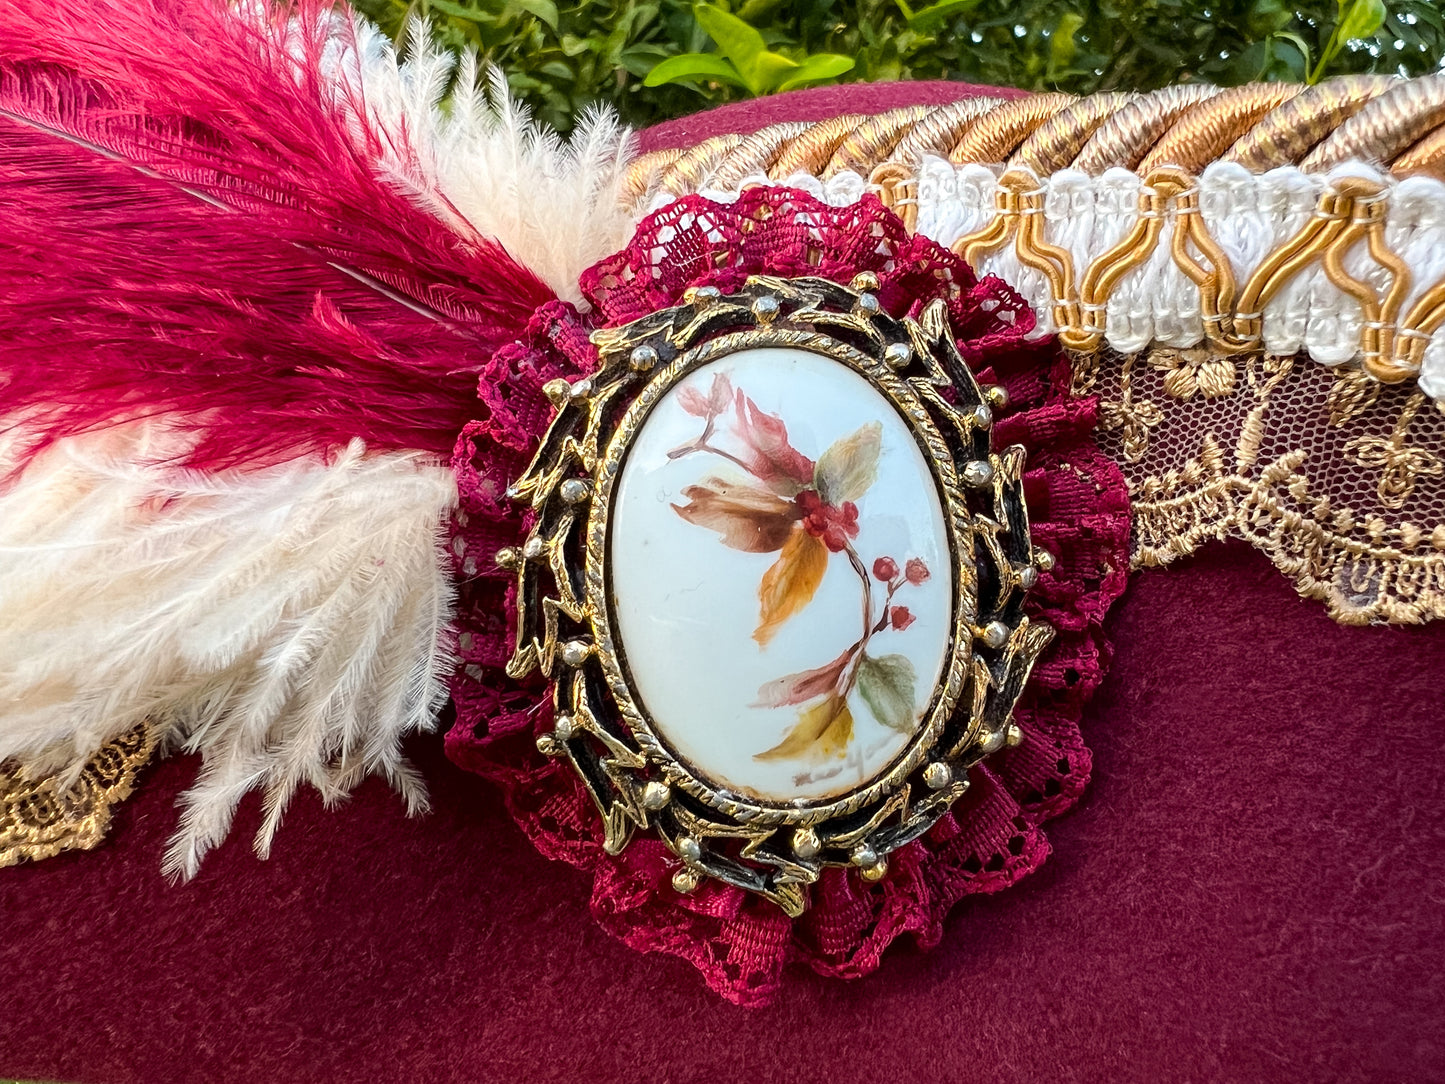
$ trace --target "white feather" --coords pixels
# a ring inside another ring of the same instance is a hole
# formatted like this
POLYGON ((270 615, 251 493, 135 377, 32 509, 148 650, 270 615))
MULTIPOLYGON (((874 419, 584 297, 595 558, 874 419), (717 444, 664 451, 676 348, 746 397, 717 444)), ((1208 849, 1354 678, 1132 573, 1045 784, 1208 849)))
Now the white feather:
POLYGON ((205 475, 173 468, 183 439, 152 422, 65 440, 31 463, 0 495, 0 760, 17 758, 30 773, 77 773, 97 748, 146 717, 164 727, 165 741, 203 754, 201 777, 183 799, 181 824, 166 859, 166 870, 192 877, 205 851, 225 837, 241 796, 264 788, 266 816, 255 846, 264 855, 294 790, 309 781, 331 802, 370 772, 385 775, 416 809, 426 804, 420 783, 400 754, 402 736, 431 727, 445 695, 443 679, 450 669, 450 581, 439 531, 456 498, 450 471, 412 454, 367 455, 358 441, 329 463, 309 459, 254 472, 205 475))
POLYGON ((408 29, 408 52, 400 58, 389 39, 358 16, 350 27, 335 21, 327 73, 337 86, 337 103, 348 110, 359 149, 375 155, 379 172, 457 230, 495 239, 564 299, 579 301, 577 282, 582 270, 624 246, 636 225, 620 198, 626 165, 632 154, 632 136, 608 108, 586 110, 569 142, 531 118, 526 109, 512 98, 505 77, 493 67, 480 79, 475 53, 465 53, 459 61, 447 50, 433 43, 424 22, 414 18, 408 29), (450 85, 452 97, 445 110, 440 103, 450 85))

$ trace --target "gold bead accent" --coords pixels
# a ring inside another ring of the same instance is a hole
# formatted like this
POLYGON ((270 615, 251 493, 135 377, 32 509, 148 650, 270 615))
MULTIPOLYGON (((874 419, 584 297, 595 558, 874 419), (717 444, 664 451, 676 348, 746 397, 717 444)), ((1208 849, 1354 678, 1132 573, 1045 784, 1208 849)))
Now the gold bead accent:
POLYGON ((685 867, 676 871, 672 878, 672 885, 675 891, 684 895, 692 893, 699 885, 701 877, 697 870, 685 867))
POLYGON ((641 800, 645 809, 654 812, 661 810, 668 804, 671 798, 671 792, 667 784, 655 780, 646 784, 643 790, 641 800))
POLYGON ((1022 729, 1015 723, 1010 723, 1006 730, 1006 742, 1009 747, 1016 747, 1022 743, 1024 735, 1022 729))
POLYGON ((886 875, 888 867, 886 859, 880 857, 870 864, 860 869, 860 875, 865 881, 872 882, 880 881, 886 875))

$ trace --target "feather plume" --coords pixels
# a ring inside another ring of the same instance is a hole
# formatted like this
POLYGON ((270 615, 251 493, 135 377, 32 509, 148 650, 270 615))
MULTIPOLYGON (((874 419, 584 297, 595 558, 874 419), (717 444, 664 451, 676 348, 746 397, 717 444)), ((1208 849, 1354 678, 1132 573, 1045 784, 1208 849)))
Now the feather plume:
POLYGON ((512 96, 502 72, 490 67, 480 79, 476 53, 468 50, 460 60, 433 42, 425 21, 413 18, 408 27, 408 49, 401 58, 386 37, 365 21, 333 23, 333 38, 340 46, 330 54, 328 69, 337 86, 337 99, 349 109, 357 142, 375 156, 380 172, 446 223, 460 219, 480 236, 494 238, 566 300, 581 301, 578 283, 582 270, 622 247, 635 226, 620 197, 633 139, 611 110, 598 107, 584 111, 569 141, 535 122, 512 96), (446 111, 439 104, 450 86, 452 95, 446 111))
POLYGON ((413 453, 368 455, 356 441, 329 462, 307 459, 252 472, 200 473, 175 466, 194 436, 152 422, 59 441, 28 465, 0 498, 0 759, 17 758, 31 774, 78 773, 94 749, 146 717, 162 725, 167 744, 203 752, 201 777, 183 799, 182 823, 165 861, 167 871, 192 877, 205 851, 225 837, 239 799, 252 788, 265 790, 265 819, 255 844, 264 856, 293 791, 308 781, 333 801, 367 773, 388 777, 415 810, 426 804, 420 783, 402 758, 398 742, 407 732, 431 728, 453 660, 448 627, 451 587, 440 527, 456 501, 451 472, 413 453))
MULTIPOLYGON (((122 420, 167 414, 202 434, 188 451, 190 465, 221 469, 332 449, 361 436, 373 450, 447 452, 471 410, 477 372, 495 347, 514 338, 551 291, 496 243, 471 230, 460 234, 376 175, 380 145, 364 151, 327 67, 335 26, 311 0, 270 21, 238 18, 214 0, 90 0, 85 5, 13 4, 0 22, 0 267, 0 301, 7 332, 0 344, 0 417, 24 417, 38 444, 122 420)), ((411 155, 393 132, 386 152, 398 161, 411 155)))

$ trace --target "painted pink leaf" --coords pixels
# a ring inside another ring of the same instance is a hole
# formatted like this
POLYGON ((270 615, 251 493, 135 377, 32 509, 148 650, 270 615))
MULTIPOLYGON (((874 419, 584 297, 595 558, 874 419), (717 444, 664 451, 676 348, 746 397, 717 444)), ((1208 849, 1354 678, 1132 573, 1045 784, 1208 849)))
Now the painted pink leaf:
POLYGON ((812 483, 815 464, 790 444, 785 424, 780 417, 766 413, 739 390, 736 394, 737 434, 746 449, 740 458, 752 473, 776 492, 791 497, 812 483))
POLYGON ((725 546, 746 552, 763 553, 781 550, 802 514, 796 503, 783 499, 769 491, 745 482, 733 482, 711 475, 701 483, 684 487, 682 494, 689 504, 671 506, 686 521, 717 532, 725 546))
POLYGON ((833 691, 853 653, 852 647, 833 661, 821 667, 788 675, 765 684, 759 688, 757 701, 750 706, 760 708, 772 708, 798 704, 833 691))
POLYGON ((726 410, 732 401, 733 391, 730 379, 726 373, 718 373, 714 375, 709 392, 706 396, 694 385, 683 385, 678 389, 677 396, 679 404, 686 413, 711 421, 726 410))
POLYGON ((892 628, 898 631, 904 631, 917 619, 906 606, 893 606, 890 612, 890 621, 892 628))
POLYGON ((930 578, 930 572, 924 561, 920 558, 915 557, 908 560, 906 565, 905 576, 909 583, 916 586, 921 584, 930 578))
POLYGON ((831 505, 839 505, 860 499, 876 480, 881 443, 881 423, 875 421, 865 424, 853 433, 834 442, 819 458, 813 476, 814 485, 823 501, 831 505))

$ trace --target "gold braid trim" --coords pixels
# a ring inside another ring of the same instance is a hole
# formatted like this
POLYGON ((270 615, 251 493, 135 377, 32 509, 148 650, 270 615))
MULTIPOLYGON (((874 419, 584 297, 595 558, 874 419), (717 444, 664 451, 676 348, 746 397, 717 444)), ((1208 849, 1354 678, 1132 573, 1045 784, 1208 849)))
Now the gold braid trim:
POLYGON ((131 795, 138 772, 154 757, 160 730, 145 723, 101 747, 82 770, 74 785, 61 789, 58 775, 29 780, 14 762, 0 763, 0 867, 14 865, 24 860, 40 860, 71 849, 91 850, 102 841, 111 822, 112 807, 131 795))

